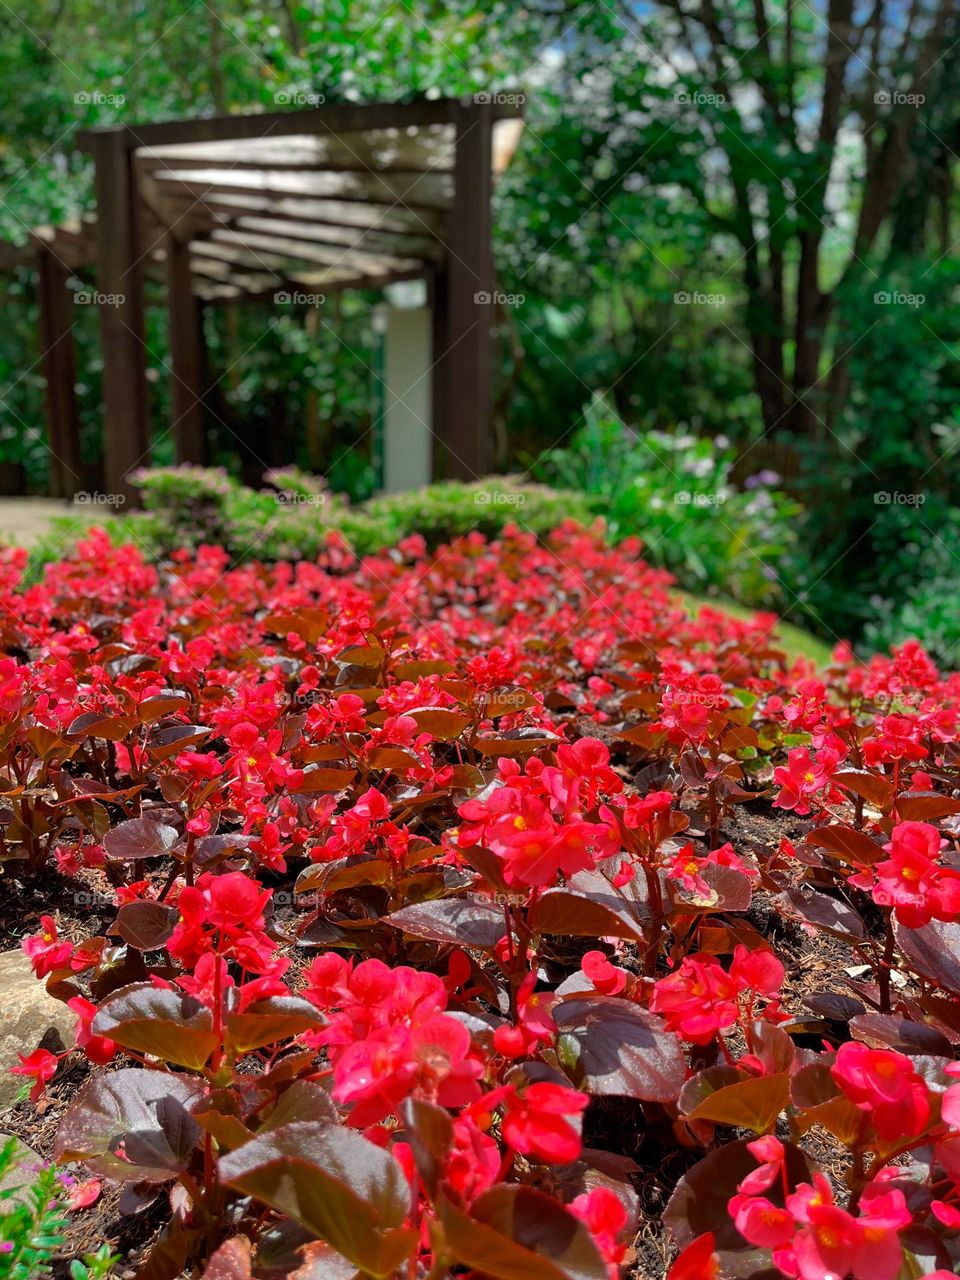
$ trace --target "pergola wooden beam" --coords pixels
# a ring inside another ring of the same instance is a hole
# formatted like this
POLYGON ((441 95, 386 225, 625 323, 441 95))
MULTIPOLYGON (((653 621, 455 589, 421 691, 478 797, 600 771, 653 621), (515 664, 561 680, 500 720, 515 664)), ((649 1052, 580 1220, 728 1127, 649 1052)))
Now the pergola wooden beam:
MULTIPOLYGON (((124 144, 129 150, 173 144, 238 139, 277 137, 293 134, 339 134, 372 130, 417 128, 454 122, 463 105, 460 99, 438 98, 407 102, 326 104, 299 111, 281 111, 242 115, 231 115, 124 126, 124 144)), ((483 104, 493 119, 515 119, 519 113, 515 106, 496 101, 483 104)), ((79 131, 76 139, 79 150, 92 151, 100 129, 79 131)))
POLYGON ((446 261, 434 280, 435 323, 434 327, 433 410, 436 445, 435 469, 444 478, 471 480, 487 474, 491 465, 492 359, 492 305, 488 304, 494 290, 492 235, 492 132, 495 113, 490 103, 462 107, 458 112, 454 200, 449 225, 446 261))
POLYGON ((97 284, 102 297, 99 306, 103 352, 104 447, 105 481, 108 491, 135 503, 137 495, 127 479, 129 472, 149 459, 149 412, 147 398, 143 284, 139 204, 126 130, 121 127, 98 130, 94 135, 93 147, 97 209, 97 284))
POLYGON ((193 209, 200 216, 222 212, 229 217, 256 216, 311 222, 323 227, 330 226, 350 230, 373 230, 382 235, 419 235, 427 237, 441 235, 446 227, 447 214, 425 209, 411 211, 398 204, 350 203, 343 201, 284 195, 278 196, 255 192, 240 193, 200 187, 189 182, 171 179, 168 174, 157 188, 157 198, 164 204, 170 202, 183 213, 193 209))
POLYGON ((209 237, 211 242, 247 249, 256 255, 261 251, 282 256, 289 260, 334 267, 341 265, 351 268, 352 275, 368 274, 376 276, 395 271, 422 270, 422 265, 415 259, 392 255, 376 254, 358 249, 339 246, 327 246, 294 238, 239 228, 214 228, 209 237))
POLYGON ((73 496, 82 486, 79 452, 79 421, 77 408, 75 358, 73 337, 74 311, 73 296, 68 286, 69 267, 48 248, 43 247, 36 250, 41 353, 41 361, 45 385, 45 412, 48 430, 50 488, 52 496, 65 498, 73 496))
POLYGON ((410 179, 386 173, 342 173, 271 170, 237 167, 222 169, 153 169, 149 171, 159 190, 167 183, 176 182, 191 191, 202 205, 205 192, 216 190, 244 194, 333 200, 350 204, 381 205, 388 209, 399 205, 415 214, 447 211, 453 189, 449 175, 424 173, 410 179))
POLYGON ((411 130, 396 128, 356 132, 304 134, 288 133, 260 138, 141 147, 137 153, 155 167, 202 166, 255 166, 262 169, 323 170, 334 172, 386 171, 404 173, 453 171, 454 130, 451 122, 411 130))
POLYGON ((231 224, 240 233, 257 232, 296 241, 301 240, 313 245, 360 251, 378 256, 436 259, 442 251, 441 246, 433 238, 399 234, 383 235, 373 228, 362 232, 358 240, 356 228, 348 229, 308 222, 259 217, 241 217, 231 224))
POLYGON ((203 332, 202 304, 194 291, 190 248, 168 234, 166 245, 168 316, 171 371, 171 413, 176 459, 181 463, 206 464, 208 457, 203 401, 203 387, 205 342, 203 332))

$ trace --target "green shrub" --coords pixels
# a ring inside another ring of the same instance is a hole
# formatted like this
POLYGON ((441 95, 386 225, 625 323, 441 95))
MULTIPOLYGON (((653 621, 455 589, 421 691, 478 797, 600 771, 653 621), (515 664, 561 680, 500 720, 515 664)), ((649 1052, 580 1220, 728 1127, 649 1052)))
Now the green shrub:
MULTIPOLYGON (((73 1181, 48 1162, 33 1167, 24 1163, 24 1150, 15 1138, 9 1138, 0 1149, 0 1280, 35 1280, 52 1274, 52 1262, 66 1241, 67 1214, 62 1199, 63 1187, 73 1181)), ((69 1270, 70 1280, 103 1280, 111 1274, 119 1259, 105 1243, 95 1252, 71 1260, 69 1270)))
POLYGON ((0 1181, 4 1189, 0 1191, 0 1280, 29 1280, 50 1274, 52 1258, 64 1240, 65 1214, 56 1194, 58 1189, 57 1173, 51 1165, 30 1169, 22 1164, 22 1149, 16 1139, 11 1138, 0 1149, 0 1181))
POLYGON ((684 586, 694 590, 724 593, 751 606, 766 607, 784 602, 780 579, 796 537, 792 523, 801 511, 798 505, 774 487, 780 477, 763 471, 741 490, 730 481, 735 453, 724 439, 700 438, 688 433, 629 430, 603 396, 597 395, 585 410, 584 423, 567 445, 544 453, 533 465, 534 474, 551 484, 581 491, 605 519, 614 540, 633 533, 642 537, 646 559, 672 571, 684 586))
POLYGON ((594 506, 583 495, 571 492, 560 492, 543 485, 525 484, 512 477, 490 477, 473 483, 446 482, 421 489, 372 499, 357 509, 369 523, 368 530, 354 529, 354 543, 361 554, 394 544, 397 540, 412 533, 420 533, 430 546, 476 531, 495 538, 507 524, 514 524, 541 537, 567 518, 588 525, 595 516, 594 506))
POLYGON ((873 591, 870 595, 867 580, 860 587, 870 606, 864 622, 864 639, 870 648, 884 650, 911 637, 918 637, 932 657, 946 669, 956 668, 960 642, 960 567, 954 549, 960 541, 960 510, 931 495, 931 500, 918 508, 882 506, 873 530, 880 550, 872 581, 873 591))
MULTIPOLYGON (((448 482, 413 491, 376 498, 354 507, 329 491, 322 479, 291 469, 266 474, 271 487, 254 491, 228 476, 223 470, 191 467, 139 470, 134 479, 143 494, 145 510, 112 519, 108 526, 115 540, 133 541, 152 560, 180 548, 195 550, 204 543, 221 543, 235 559, 313 559, 323 550, 332 531, 341 535, 358 556, 377 552, 412 534, 421 534, 431 547, 475 530, 494 538, 510 522, 541 537, 566 518, 587 524, 595 518, 596 504, 582 495, 559 492, 542 485, 519 483, 509 477, 495 477, 469 484, 448 482)), ((31 559, 34 571, 62 554, 63 545, 82 536, 90 519, 70 516, 55 521, 53 532, 35 546, 31 559)))
MULTIPOLYGON (((791 537, 788 519, 795 509, 783 496, 763 486, 751 492, 738 492, 728 480, 730 457, 707 442, 652 432, 636 437, 607 415, 601 403, 588 414, 588 424, 569 448, 548 454, 539 469, 556 477, 562 487, 526 482, 515 476, 494 476, 471 483, 447 482, 412 491, 376 497, 354 507, 330 491, 323 480, 292 469, 267 472, 268 487, 251 490, 219 469, 188 467, 142 470, 134 477, 143 494, 144 510, 113 519, 108 526, 116 540, 133 541, 149 560, 207 543, 223 544, 234 560, 314 559, 323 551, 332 532, 339 534, 359 557, 381 551, 416 533, 432 548, 475 530, 493 539, 510 523, 541 538, 567 518, 588 526, 600 517, 614 541, 635 533, 643 539, 647 559, 674 572, 685 587, 713 594, 726 594, 754 607, 778 603, 776 566, 791 537)), ((56 522, 54 533, 33 549, 33 571, 61 554, 64 543, 83 535, 89 520, 72 516, 56 522)))

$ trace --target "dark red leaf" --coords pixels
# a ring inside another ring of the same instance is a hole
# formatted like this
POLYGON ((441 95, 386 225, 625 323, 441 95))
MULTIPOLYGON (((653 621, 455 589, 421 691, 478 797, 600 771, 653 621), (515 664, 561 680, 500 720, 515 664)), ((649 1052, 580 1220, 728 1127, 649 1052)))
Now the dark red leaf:
POLYGON ((591 1093, 667 1102, 678 1098, 686 1076, 686 1062, 678 1038, 664 1029, 663 1023, 655 1016, 627 1000, 601 996, 589 998, 577 996, 560 1002, 554 1007, 553 1014, 560 1033, 558 1046, 561 1061, 576 1085, 591 1093))
POLYGON ((387 1277, 405 1262, 415 1247, 420 1234, 402 1225, 410 1209, 411 1191, 399 1163, 391 1154, 354 1131, 326 1122, 306 1122, 283 1125, 222 1157, 219 1166, 222 1181, 291 1217, 373 1277, 387 1277))
POLYGON ((90 1079, 81 1089, 63 1116, 54 1146, 54 1158, 58 1161, 82 1160, 96 1174, 119 1181, 158 1182, 174 1178, 187 1167, 193 1147, 200 1138, 200 1128, 190 1114, 204 1098, 203 1084, 184 1076, 161 1071, 129 1068, 90 1079), (119 1153, 128 1139, 151 1157, 143 1164, 124 1159, 119 1153))
POLYGON ((136 818, 120 824, 104 835, 103 844, 108 857, 119 860, 141 860, 161 856, 170 852, 180 839, 176 829, 163 823, 146 818, 136 818))

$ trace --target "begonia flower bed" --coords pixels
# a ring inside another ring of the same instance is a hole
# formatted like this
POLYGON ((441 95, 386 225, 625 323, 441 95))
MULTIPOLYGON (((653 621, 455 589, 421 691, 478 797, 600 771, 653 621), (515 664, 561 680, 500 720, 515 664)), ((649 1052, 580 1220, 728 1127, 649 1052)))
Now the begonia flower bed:
POLYGON ((335 541, 320 563, 231 564, 215 546, 155 566, 96 531, 37 585, 22 588, 23 552, 0 552, 0 862, 9 936, 21 903, 48 902, 22 942, 38 979, 77 1015, 76 1044, 62 1052, 25 1044, 20 1068, 31 1094, 9 1118, 30 1133, 36 1114, 55 1116, 45 1153, 72 1170, 78 1215, 97 1215, 99 1238, 141 1241, 131 1273, 142 1280, 490 1276, 505 1280, 614 1280, 618 1277, 904 1280, 955 1275, 960 1249, 960 675, 941 675, 915 643, 862 665, 841 645, 826 672, 784 658, 768 616, 745 622, 708 609, 692 620, 630 541, 614 550, 572 525, 542 543, 516 529, 492 545, 476 535, 429 554, 418 537, 359 563, 335 541))

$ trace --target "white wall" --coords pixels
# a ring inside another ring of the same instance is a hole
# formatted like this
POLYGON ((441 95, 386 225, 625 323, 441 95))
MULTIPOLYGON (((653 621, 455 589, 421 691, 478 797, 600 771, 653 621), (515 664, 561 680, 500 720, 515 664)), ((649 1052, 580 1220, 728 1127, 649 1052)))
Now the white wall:
POLYGON ((384 307, 385 321, 383 374, 385 403, 383 425, 383 492, 390 493, 423 486, 432 480, 432 377, 432 316, 429 307, 404 308, 388 305, 384 307))

